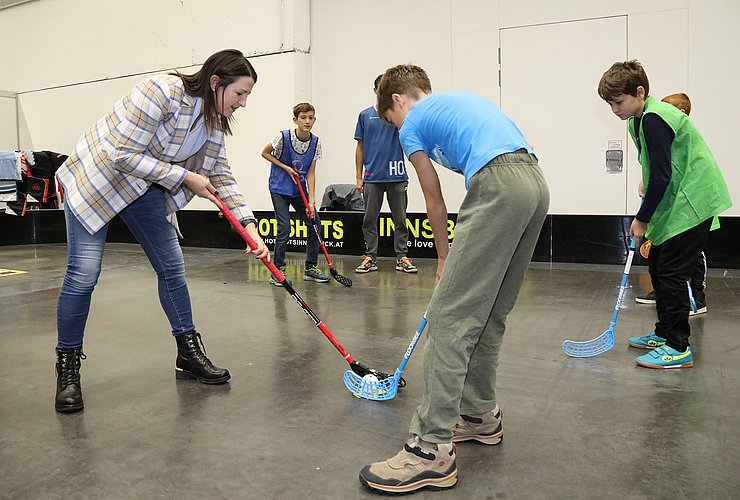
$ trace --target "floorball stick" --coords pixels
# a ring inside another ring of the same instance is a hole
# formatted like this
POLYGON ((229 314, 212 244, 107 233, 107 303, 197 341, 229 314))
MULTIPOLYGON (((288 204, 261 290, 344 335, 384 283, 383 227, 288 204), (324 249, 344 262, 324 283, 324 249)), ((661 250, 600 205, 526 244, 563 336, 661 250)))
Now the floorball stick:
POLYGON ((697 309, 697 307, 690 281, 687 281, 688 293, 690 301, 690 304, 692 312, 696 313, 697 309))
MULTIPOLYGON (((332 263, 318 228, 315 222, 315 216, 309 217, 311 224, 317 237, 328 264, 331 276, 341 284, 347 287, 351 287, 353 283, 350 279, 342 275, 335 270, 332 263)), ((313 212, 314 207, 309 207, 309 203, 300 181, 298 178, 298 171, 294 166, 294 171, 297 175, 293 179, 299 189, 305 207, 313 212)))
POLYGON ((614 347, 614 331, 618 315, 622 302, 626 288, 632 261, 634 256, 636 243, 634 238, 632 238, 620 286, 620 289, 609 328, 596 338, 586 341, 581 341, 565 340, 561 346, 565 354, 571 357, 581 357, 579 358, 592 357, 603 353, 614 347))
MULTIPOLYGON (((331 332, 294 289, 291 284, 275 265, 265 257, 261 259, 263 263, 283 287, 294 299, 298 303, 305 313, 334 346, 349 364, 352 371, 361 377, 368 375, 372 375, 379 379, 385 379, 391 377, 389 374, 372 369, 360 362, 354 359, 350 354, 339 342, 331 332)), ((231 225, 248 245, 254 251, 258 246, 238 220, 218 196, 214 195, 216 199, 216 204, 231 225)))
POLYGON ((409 359, 416 345, 424 330, 427 323, 426 312, 425 312, 412 340, 406 351, 400 364, 393 376, 380 380, 376 377, 370 375, 361 377, 356 373, 349 370, 345 373, 344 378, 345 385, 355 396, 371 400, 388 400, 395 397, 399 388, 405 386, 405 381, 401 376, 409 359))

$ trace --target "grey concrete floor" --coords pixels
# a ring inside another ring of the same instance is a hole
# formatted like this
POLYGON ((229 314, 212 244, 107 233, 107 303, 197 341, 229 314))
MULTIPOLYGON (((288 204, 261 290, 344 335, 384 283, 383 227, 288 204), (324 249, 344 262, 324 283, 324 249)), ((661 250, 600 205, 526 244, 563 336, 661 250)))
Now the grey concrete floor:
MULTIPOLYGON (((154 498, 336 499, 377 497, 362 487, 356 477, 362 465, 396 454, 407 435, 408 423, 421 395, 422 341, 405 372, 408 384, 393 401, 377 402, 356 399, 345 389, 341 378, 348 365, 284 290, 270 285, 263 264, 238 251, 185 248, 187 274, 197 324, 211 359, 233 373, 229 385, 209 386, 174 379, 175 346, 157 300, 155 276, 138 245, 109 244, 87 327, 82 377, 85 407, 82 413, 62 415, 54 412, 55 306, 67 258, 64 245, 0 247, 0 268, 26 270, 27 274, 0 277, 0 493, 2 499, 83 498, 107 499, 154 498)), ((637 305, 632 298, 650 285, 644 268, 635 268, 617 327, 615 348, 596 358, 582 360, 565 358, 559 346, 565 338, 584 340, 600 335, 608 326, 618 289, 622 266, 549 265, 533 264, 509 322, 498 374, 499 397, 505 412, 505 442, 495 447, 464 443, 458 447, 459 484, 449 492, 419 492, 413 498, 517 499, 583 499, 738 498, 740 462, 740 282, 737 271, 713 270, 708 281, 708 314, 692 319, 695 368, 681 371, 654 371, 637 367, 632 358, 641 353, 626 346, 626 337, 652 330, 654 307, 637 305)), ((418 259, 419 275, 396 273, 392 259, 380 259, 380 272, 359 276, 352 271, 359 258, 334 256, 336 269, 354 280, 354 287, 301 282, 302 255, 290 254, 288 274, 305 300, 357 360, 389 372, 397 367, 431 294, 436 261, 418 259)))

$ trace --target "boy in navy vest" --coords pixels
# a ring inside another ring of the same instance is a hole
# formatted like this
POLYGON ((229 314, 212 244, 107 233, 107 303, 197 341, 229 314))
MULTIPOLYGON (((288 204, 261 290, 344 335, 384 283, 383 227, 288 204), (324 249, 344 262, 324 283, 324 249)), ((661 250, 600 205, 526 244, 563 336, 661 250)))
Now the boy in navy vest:
MULTIPOLYGON (((316 163, 321 157, 321 145, 318 137, 310 132, 315 122, 315 109, 310 103, 298 103, 293 109, 295 129, 282 131, 276 135, 272 142, 267 144, 262 152, 262 157, 271 162, 271 169, 269 179, 269 188, 278 226, 273 261, 280 271, 285 274, 285 255, 291 230, 289 207, 293 206, 301 219, 310 226, 311 222, 308 218, 314 218, 317 225, 321 228, 321 223, 315 208, 315 175, 316 163), (309 206, 305 206, 298 188, 296 181, 300 182, 308 198, 309 206)), ((320 243, 314 231, 310 229, 307 232, 307 244, 304 281, 329 282, 330 278, 317 267, 317 262, 320 243)), ((272 275, 269 282, 276 286, 282 286, 272 275)))
MULTIPOLYGON (((399 140, 397 129, 380 118, 375 107, 371 105, 359 114, 354 137, 357 142, 355 156, 357 189, 363 194, 365 209, 362 228, 366 247, 366 254, 361 264, 354 271, 358 273, 377 271, 378 232, 378 219, 385 191, 394 224, 394 250, 397 261, 396 270, 408 273, 417 273, 417 269, 406 255, 407 251, 408 231, 406 219, 408 176, 406 172, 403 152, 399 140)), ((374 92, 377 93, 377 88, 382 75, 378 75, 374 83, 374 92)))

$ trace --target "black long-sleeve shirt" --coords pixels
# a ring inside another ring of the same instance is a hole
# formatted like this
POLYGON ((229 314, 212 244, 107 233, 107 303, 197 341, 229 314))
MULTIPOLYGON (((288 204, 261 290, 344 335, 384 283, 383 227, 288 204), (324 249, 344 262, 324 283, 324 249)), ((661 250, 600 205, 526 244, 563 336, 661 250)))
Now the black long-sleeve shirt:
POLYGON ((652 216, 663 197, 672 177, 671 146, 675 136, 674 132, 662 118, 654 113, 648 113, 641 118, 635 118, 634 124, 638 141, 637 147, 640 151, 642 147, 639 140, 640 128, 642 126, 650 163, 649 180, 642 204, 635 218, 645 223, 650 222, 652 216))

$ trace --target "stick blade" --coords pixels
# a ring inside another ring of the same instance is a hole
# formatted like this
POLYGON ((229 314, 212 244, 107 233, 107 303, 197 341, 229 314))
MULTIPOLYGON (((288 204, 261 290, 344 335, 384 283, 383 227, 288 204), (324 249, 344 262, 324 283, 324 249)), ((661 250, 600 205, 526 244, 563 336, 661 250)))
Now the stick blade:
POLYGON ((370 400, 383 401, 392 399, 396 396, 398 388, 398 382, 395 376, 392 376, 379 380, 364 379, 351 370, 347 370, 343 377, 345 385, 350 392, 356 397, 370 400))
POLYGON ((613 330, 606 330, 605 332, 592 340, 582 341, 565 340, 561 346, 565 354, 570 357, 585 358, 596 356, 610 350, 614 345, 614 335, 613 330))
POLYGON ((390 377, 393 375, 377 370, 373 369, 362 363, 356 360, 350 362, 350 367, 352 371, 360 377, 363 377, 371 374, 375 376, 380 380, 382 380, 390 377))
POLYGON ((353 283, 352 280, 342 275, 335 270, 336 269, 331 268, 330 271, 331 275, 335 280, 341 284, 346 287, 352 287, 353 283))

